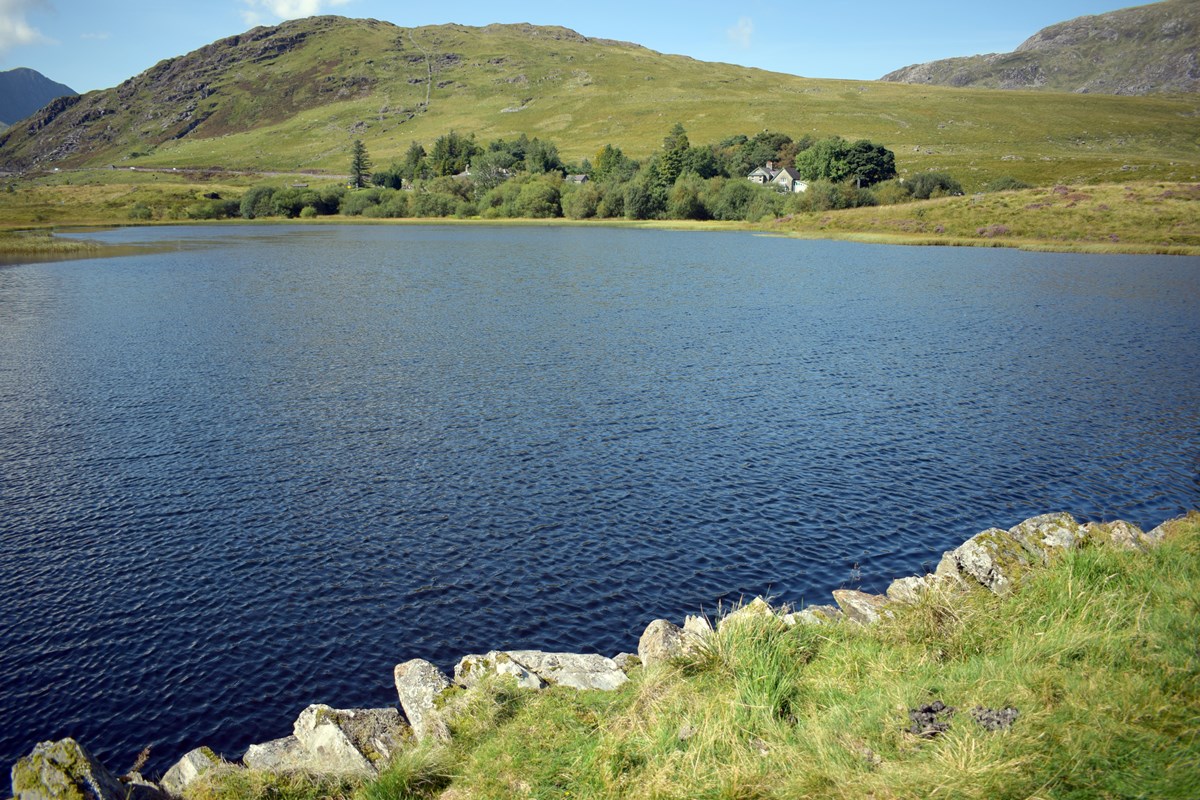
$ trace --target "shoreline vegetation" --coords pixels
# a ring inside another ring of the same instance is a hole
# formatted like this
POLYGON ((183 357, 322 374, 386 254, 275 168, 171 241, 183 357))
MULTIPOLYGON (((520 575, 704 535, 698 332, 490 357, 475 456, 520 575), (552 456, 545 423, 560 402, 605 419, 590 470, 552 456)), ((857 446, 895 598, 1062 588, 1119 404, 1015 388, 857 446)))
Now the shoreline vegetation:
MULTIPOLYGON (((117 227, 173 225, 350 224, 416 225, 427 224, 524 226, 605 226, 687 231, 745 231, 803 239, 827 239, 889 245, 979 247, 1002 247, 1041 252, 1200 256, 1200 183, 1133 182, 1093 186, 1041 188, 911 202, 906 204, 794 214, 757 221, 584 219, 519 217, 498 219, 446 217, 375 218, 360 216, 202 220, 182 217, 135 221, 103 204, 60 202, 61 187, 40 187, 20 190, 20 204, 0 194, 0 210, 5 210, 5 222, 0 222, 0 259, 12 261, 27 257, 36 260, 101 257, 131 251, 83 239, 66 239, 53 234, 66 228, 76 233, 117 227), (30 210, 57 203, 53 215, 30 210)), ((183 195, 190 199, 208 193, 211 186, 177 184, 158 192, 164 203, 183 195)), ((108 192, 146 197, 149 192, 140 185, 109 184, 108 192)))
POLYGON ((986 529, 943 556, 934 574, 895 580, 883 596, 847 589, 833 592, 837 605, 786 609, 758 598, 715 618, 689 617, 682 628, 662 619, 649 623, 636 655, 600 656, 510 651, 463 657, 452 680, 419 658, 396 666, 395 683, 407 722, 399 722, 395 708, 346 711, 315 704, 302 712, 290 737, 250 747, 242 767, 200 746, 165 773, 161 787, 140 775, 145 750, 129 774, 118 780, 71 739, 42 743, 12 769, 16 799, 68 796, 72 781, 113 787, 111 798, 226 800, 569 798, 861 798, 1196 797, 1200 792, 1200 665, 1196 657, 1200 621, 1200 512, 1195 511, 1145 532, 1125 522, 1079 524, 1066 513, 1037 516, 1008 530, 986 529), (349 762, 329 761, 341 741, 349 762))
POLYGON ((969 195, 953 174, 933 169, 899 172, 894 152, 872 141, 763 131, 695 145, 677 122, 651 156, 637 161, 610 143, 579 162, 565 162, 554 142, 524 135, 484 143, 451 130, 426 147, 414 140, 402 157, 376 169, 361 140, 355 140, 347 158, 348 176, 251 173, 185 168, 79 168, 8 177, 0 198, 0 253, 80 255, 93 246, 10 231, 75 226, 280 221, 624 225, 682 230, 744 230, 801 238, 832 238, 884 244, 1005 247, 1065 252, 1200 255, 1200 183, 1150 181, 1034 186, 1004 175, 973 184, 969 195))

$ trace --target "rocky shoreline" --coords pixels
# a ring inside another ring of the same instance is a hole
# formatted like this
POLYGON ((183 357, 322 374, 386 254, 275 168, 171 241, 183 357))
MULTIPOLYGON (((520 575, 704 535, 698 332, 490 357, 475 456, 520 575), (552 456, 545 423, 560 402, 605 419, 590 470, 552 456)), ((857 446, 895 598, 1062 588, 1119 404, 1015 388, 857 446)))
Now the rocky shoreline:
POLYGON ((881 596, 846 589, 833 592, 834 604, 801 608, 777 607, 759 597, 713 622, 702 616, 687 616, 682 627, 662 618, 651 622, 640 637, 637 655, 624 653, 608 658, 600 655, 513 650, 463 656, 449 677, 429 661, 414 659, 395 666, 393 676, 399 706, 379 709, 337 709, 319 703, 302 710, 290 735, 250 746, 239 765, 228 764, 208 747, 197 747, 182 757, 155 783, 135 771, 118 778, 73 738, 41 743, 11 768, 12 788, 15 800, 53 800, 82 797, 97 800, 154 800, 181 796, 189 784, 214 767, 282 773, 295 772, 370 780, 398 753, 421 742, 449 742, 455 719, 474 698, 473 689, 492 676, 510 676, 518 687, 532 692, 554 687, 611 692, 626 683, 633 669, 652 669, 703 649, 715 630, 759 617, 775 617, 786 625, 872 625, 900 606, 918 604, 932 591, 952 596, 982 590, 1002 597, 1014 591, 1031 572, 1051 562, 1059 553, 1088 545, 1110 545, 1144 552, 1162 541, 1168 521, 1146 533, 1126 521, 1081 524, 1067 513, 1037 516, 1006 530, 991 527, 944 554, 934 573, 896 579, 881 596))

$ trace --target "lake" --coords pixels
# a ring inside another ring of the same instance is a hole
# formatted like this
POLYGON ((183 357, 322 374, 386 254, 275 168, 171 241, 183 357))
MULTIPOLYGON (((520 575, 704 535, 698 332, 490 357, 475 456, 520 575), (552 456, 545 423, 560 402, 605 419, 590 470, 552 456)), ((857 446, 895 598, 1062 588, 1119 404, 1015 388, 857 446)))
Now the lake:
POLYGON ((148 255, 0 267, 0 709, 0 769, 43 740, 74 735, 121 773, 153 742, 152 774, 201 743, 234 758, 250 743, 284 736, 307 703, 346 707, 395 705, 391 667, 420 656, 449 669, 461 655, 505 648, 632 652, 645 625, 764 594, 787 603, 823 603, 840 586, 881 592, 893 578, 921 572, 975 532, 1057 510, 1088 520, 1123 518, 1149 528, 1200 503, 1200 258, 1030 254, 1011 250, 888 247, 754 236, 581 227, 328 226, 134 228, 90 235, 110 243, 157 245, 148 255))

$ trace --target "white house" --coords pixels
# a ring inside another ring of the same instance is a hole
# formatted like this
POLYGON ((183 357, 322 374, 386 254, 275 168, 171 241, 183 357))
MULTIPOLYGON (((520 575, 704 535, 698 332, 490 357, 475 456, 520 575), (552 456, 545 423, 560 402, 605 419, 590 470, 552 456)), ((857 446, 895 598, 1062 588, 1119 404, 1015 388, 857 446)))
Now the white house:
POLYGON ((809 184, 801 178, 794 168, 787 167, 777 168, 774 162, 768 161, 765 166, 756 168, 747 176, 748 180, 763 185, 774 185, 779 191, 784 192, 798 193, 806 191, 809 184))

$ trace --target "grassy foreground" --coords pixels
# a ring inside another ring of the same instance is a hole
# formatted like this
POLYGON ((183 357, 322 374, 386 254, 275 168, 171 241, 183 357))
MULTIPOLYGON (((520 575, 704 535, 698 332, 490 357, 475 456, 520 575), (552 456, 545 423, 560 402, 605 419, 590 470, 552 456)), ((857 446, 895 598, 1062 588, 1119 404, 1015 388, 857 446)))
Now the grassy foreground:
POLYGON ((522 691, 498 681, 485 685, 468 714, 455 725, 452 745, 407 751, 375 782, 361 784, 218 769, 188 788, 189 799, 350 797, 360 800, 408 798, 900 798, 1196 798, 1200 792, 1200 512, 1172 523, 1165 542, 1148 555, 1095 546, 1066 554, 1003 600, 983 591, 961 598, 934 595, 869 629, 846 624, 787 628, 775 618, 762 618, 722 628, 704 653, 662 668, 633 671, 630 682, 618 692, 522 691), (910 733, 909 711, 937 700, 958 709, 945 732, 928 738, 910 733), (1008 730, 987 730, 972 718, 974 707, 1015 708, 1020 714, 1008 730))

